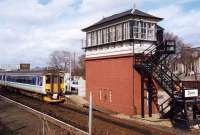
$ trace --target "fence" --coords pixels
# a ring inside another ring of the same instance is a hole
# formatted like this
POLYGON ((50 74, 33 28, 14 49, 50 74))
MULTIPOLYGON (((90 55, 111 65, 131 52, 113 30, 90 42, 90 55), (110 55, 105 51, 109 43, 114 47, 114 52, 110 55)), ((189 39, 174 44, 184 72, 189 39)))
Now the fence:
POLYGON ((184 86, 187 88, 199 89, 200 91, 200 81, 183 81, 184 86))

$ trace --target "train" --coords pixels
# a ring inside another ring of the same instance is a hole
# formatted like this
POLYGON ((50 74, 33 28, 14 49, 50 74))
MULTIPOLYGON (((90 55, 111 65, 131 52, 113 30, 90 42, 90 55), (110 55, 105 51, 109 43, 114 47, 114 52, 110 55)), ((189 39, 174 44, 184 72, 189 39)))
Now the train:
POLYGON ((40 71, 1 71, 0 74, 0 85, 1 89, 3 87, 5 90, 12 89, 19 91, 20 93, 23 92, 28 93, 33 95, 34 94, 41 98, 43 101, 51 103, 55 103, 64 102, 65 98, 66 85, 65 74, 63 71, 57 70, 44 70, 40 71))

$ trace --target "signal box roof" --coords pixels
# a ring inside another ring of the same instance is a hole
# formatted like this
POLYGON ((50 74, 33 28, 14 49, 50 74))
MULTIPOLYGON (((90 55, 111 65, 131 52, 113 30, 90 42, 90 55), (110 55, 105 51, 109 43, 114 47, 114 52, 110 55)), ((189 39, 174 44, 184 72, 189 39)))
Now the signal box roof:
POLYGON ((153 20, 160 21, 164 19, 162 18, 160 18, 149 14, 144 12, 137 9, 134 10, 132 9, 129 10, 121 13, 115 14, 111 16, 104 18, 96 23, 88 27, 83 29, 83 31, 87 31, 99 26, 100 25, 104 24, 111 21, 119 19, 125 17, 129 17, 127 16, 132 17, 138 17, 150 19, 155 19, 153 20))

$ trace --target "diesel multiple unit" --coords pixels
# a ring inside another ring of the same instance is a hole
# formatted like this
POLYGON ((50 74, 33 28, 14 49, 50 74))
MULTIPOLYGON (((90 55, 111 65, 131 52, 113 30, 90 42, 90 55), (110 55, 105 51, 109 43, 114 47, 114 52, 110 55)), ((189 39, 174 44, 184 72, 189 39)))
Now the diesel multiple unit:
POLYGON ((10 89, 10 88, 23 92, 29 93, 36 94, 40 97, 42 97, 42 101, 43 100, 47 102, 60 102, 64 101, 65 85, 65 80, 64 82, 65 77, 65 73, 61 71, 50 70, 46 71, 16 71, 4 72, 0 72, 0 86, 6 88, 10 89))

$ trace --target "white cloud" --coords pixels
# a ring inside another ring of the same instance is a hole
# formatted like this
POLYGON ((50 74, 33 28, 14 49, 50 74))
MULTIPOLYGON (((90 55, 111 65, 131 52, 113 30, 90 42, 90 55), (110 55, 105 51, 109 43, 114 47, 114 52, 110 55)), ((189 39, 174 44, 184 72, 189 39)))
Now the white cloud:
POLYGON ((0 10, 1 8, 0 16, 5 16, 6 18, 15 19, 15 21, 28 21, 32 20, 35 21, 46 20, 54 18, 60 15, 65 11, 69 10, 70 12, 70 6, 73 2, 73 0, 59 0, 59 3, 57 0, 53 0, 48 4, 46 5, 42 5, 37 2, 37 0, 20 0, 16 1, 10 0, 5 0, 0 2, 0 10))
MULTIPOLYGON (((119 0, 51 0, 48 4, 42 5, 36 0, 0 0, 0 51, 0 64, 16 64, 22 62, 29 62, 35 65, 45 65, 47 62, 49 53, 54 50, 61 49, 81 52, 81 39, 85 37, 85 34, 80 30, 83 28, 88 26, 105 17, 128 9, 133 7, 133 0, 127 0, 125 1, 119 0)), ((152 10, 145 10, 166 19, 161 24, 168 31, 176 33, 187 41, 195 44, 200 43, 200 39, 198 37, 200 33, 198 30, 200 27, 200 23, 197 21, 200 17, 200 12, 198 9, 185 12, 181 6, 194 0, 176 0, 176 3, 172 0, 165 1, 161 0, 137 0, 137 7, 142 10, 143 8, 152 10), (147 6, 152 3, 160 7, 157 9, 152 9, 147 6), (173 4, 169 4, 170 2, 174 2, 173 4)))
POLYGON ((200 36, 200 32, 199 30, 200 26, 200 22, 198 21, 200 17, 200 9, 198 10, 192 10, 185 12, 181 5, 168 5, 170 6, 166 6, 159 9, 154 10, 150 10, 151 13, 155 15, 162 17, 166 19, 160 24, 163 25, 166 30, 166 31, 175 33, 177 35, 183 39, 184 39, 185 42, 195 45, 195 46, 200 44, 200 40, 196 37, 199 37, 200 36))
POLYGON ((71 0, 52 0, 49 4, 45 5, 38 4, 36 0, 22 0, 18 1, 8 0, 0 1, 0 29, 1 27, 0 36, 0 46, 1 44, 0 63, 3 64, 16 64, 22 62, 29 62, 35 65, 46 65, 49 53, 57 49, 67 49, 71 51, 80 51, 81 41, 79 40, 83 37, 80 30, 81 28, 76 26, 76 24, 70 24, 66 18, 63 22, 62 20, 62 15, 65 14, 65 19, 67 15, 72 13, 72 9, 71 5, 75 1, 71 0))

